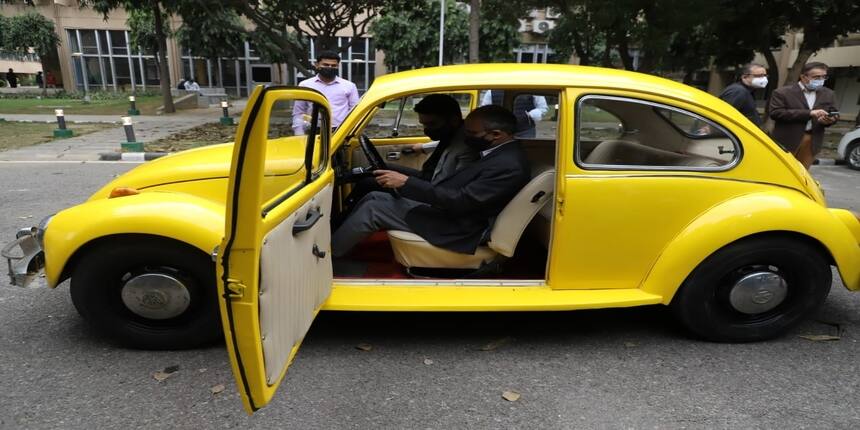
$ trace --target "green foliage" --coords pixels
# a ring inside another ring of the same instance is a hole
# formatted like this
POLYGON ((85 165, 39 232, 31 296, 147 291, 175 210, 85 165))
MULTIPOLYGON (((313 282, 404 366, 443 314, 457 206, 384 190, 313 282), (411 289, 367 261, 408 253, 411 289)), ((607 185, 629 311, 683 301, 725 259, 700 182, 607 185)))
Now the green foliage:
MULTIPOLYGON (((159 51, 159 41, 156 35, 154 13, 151 9, 132 9, 128 11, 127 24, 129 28, 129 41, 132 46, 138 46, 142 53, 152 55, 159 51)), ((164 37, 170 37, 172 33, 169 27, 165 25, 164 32, 164 37)), ((169 16, 167 13, 162 12, 162 22, 168 22, 169 16)))
MULTIPOLYGON (((437 65, 439 54, 439 26, 440 2, 424 0, 419 7, 405 10, 392 9, 383 11, 380 17, 371 25, 370 29, 377 47, 385 52, 385 63, 390 68, 418 68, 437 65)), ((462 4, 451 1, 446 3, 444 48, 443 46, 443 61, 448 64, 462 60, 468 49, 468 14, 462 4)))
POLYGON ((220 8, 212 10, 204 10, 200 13, 193 12, 183 15, 183 23, 176 33, 179 43, 185 48, 189 48, 193 54, 209 58, 235 58, 244 52, 244 41, 249 37, 238 15, 232 10, 220 8))
POLYGON ((515 57, 513 49, 519 45, 519 18, 525 15, 527 11, 527 5, 522 1, 500 0, 481 0, 481 15, 479 57, 482 62, 498 62, 513 61, 515 57))
POLYGON ((39 57, 46 57, 60 42, 52 22, 36 12, 30 11, 23 14, 7 18, 2 23, 2 32, 3 48, 8 51, 22 53, 27 53, 31 47, 39 57))

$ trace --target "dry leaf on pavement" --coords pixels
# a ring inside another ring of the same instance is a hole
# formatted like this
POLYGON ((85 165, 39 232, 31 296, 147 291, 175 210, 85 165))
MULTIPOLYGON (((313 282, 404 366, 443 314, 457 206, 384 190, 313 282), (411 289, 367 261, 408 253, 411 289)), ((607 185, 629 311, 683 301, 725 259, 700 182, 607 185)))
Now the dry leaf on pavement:
POLYGON ((179 370, 179 365, 172 365, 174 366, 169 366, 160 371, 157 371, 152 374, 153 378, 159 382, 161 382, 167 379, 173 375, 173 374, 179 370))
POLYGON ((425 365, 433 365, 434 363, 434 361, 428 358, 425 358, 423 362, 424 362, 425 365))
POLYGON ((210 388, 210 389, 213 394, 218 394, 224 391, 225 389, 225 385, 223 384, 218 384, 214 386, 210 388))
POLYGON ((514 339, 510 337, 505 337, 493 341, 487 344, 480 348, 481 351, 492 351, 508 343, 514 339))
POLYGON ((371 351, 373 347, 371 344, 363 343, 361 343, 357 345, 356 344, 355 348, 362 351, 371 351))
POLYGON ((506 400, 512 402, 519 400, 521 396, 518 392, 510 390, 508 390, 503 392, 502 397, 506 400))
POLYGON ((799 335, 798 337, 812 341, 834 341, 839 340, 842 338, 838 336, 826 335, 799 335))

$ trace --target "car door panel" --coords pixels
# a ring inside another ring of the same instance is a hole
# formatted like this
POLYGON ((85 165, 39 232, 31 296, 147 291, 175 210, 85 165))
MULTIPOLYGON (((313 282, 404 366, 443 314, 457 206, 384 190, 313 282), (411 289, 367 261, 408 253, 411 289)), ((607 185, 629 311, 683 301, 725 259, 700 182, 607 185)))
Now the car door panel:
POLYGON ((228 188, 225 234, 219 249, 223 250, 217 269, 221 311, 227 348, 238 387, 246 410, 250 413, 266 405, 273 396, 313 319, 330 292, 332 278, 329 220, 334 174, 328 161, 329 135, 329 108, 324 96, 317 91, 295 87, 258 87, 252 95, 242 119, 234 149, 228 188), (276 104, 292 104, 294 109, 299 101, 308 103, 312 110, 310 131, 306 137, 291 136, 290 118, 276 104), (281 145, 299 145, 286 149, 281 145))

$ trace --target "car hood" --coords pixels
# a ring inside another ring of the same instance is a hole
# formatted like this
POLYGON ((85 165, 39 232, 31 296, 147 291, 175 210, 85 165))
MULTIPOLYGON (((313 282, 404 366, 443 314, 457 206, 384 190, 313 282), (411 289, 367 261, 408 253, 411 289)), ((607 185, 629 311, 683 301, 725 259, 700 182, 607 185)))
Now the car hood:
POLYGON ((90 200, 106 198, 115 187, 131 187, 142 191, 151 188, 169 184, 216 179, 226 179, 229 173, 233 148, 232 142, 193 149, 176 153, 145 163, 118 177, 111 181, 90 197, 90 200))

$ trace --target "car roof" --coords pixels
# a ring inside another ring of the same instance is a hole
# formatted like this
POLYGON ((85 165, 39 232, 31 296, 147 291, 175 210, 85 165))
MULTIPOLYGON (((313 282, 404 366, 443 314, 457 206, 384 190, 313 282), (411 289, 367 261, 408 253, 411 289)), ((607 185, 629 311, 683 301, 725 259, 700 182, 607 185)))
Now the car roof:
POLYGON ((648 92, 688 101, 694 101, 708 94, 692 87, 657 76, 623 70, 585 66, 549 64, 493 63, 491 64, 467 64, 425 68, 387 74, 378 76, 368 91, 372 99, 385 98, 415 91, 416 89, 441 90, 452 88, 486 89, 495 88, 547 88, 574 87, 636 90, 640 92, 648 92))

